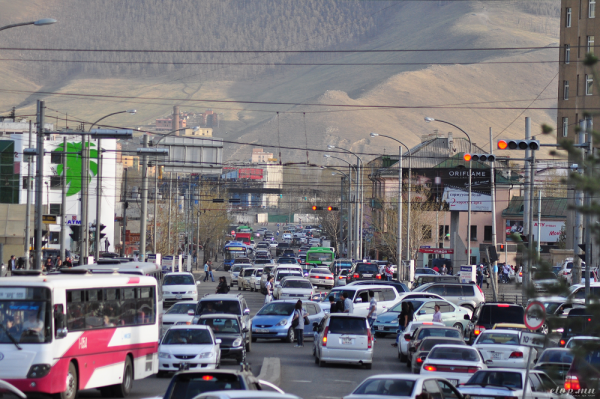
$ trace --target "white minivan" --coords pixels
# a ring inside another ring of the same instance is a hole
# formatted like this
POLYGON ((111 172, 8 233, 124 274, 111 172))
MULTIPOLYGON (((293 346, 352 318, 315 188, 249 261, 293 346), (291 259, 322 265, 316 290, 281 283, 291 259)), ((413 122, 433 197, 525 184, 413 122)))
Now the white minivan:
POLYGON ((353 314, 335 313, 326 315, 318 324, 314 323, 315 334, 313 355, 315 356, 315 363, 322 367, 326 363, 341 363, 363 365, 368 369, 371 369, 373 360, 373 339, 368 322, 365 316, 360 316, 353 314))
POLYGON ((330 307, 329 297, 333 296, 335 301, 343 301, 343 292, 348 292, 348 298, 352 300, 353 304, 353 315, 366 316, 369 310, 369 301, 370 303, 369 291, 374 291, 377 304, 377 314, 380 314, 392 307, 402 298, 393 286, 379 285, 347 285, 333 288, 330 293, 320 305, 326 313, 329 313, 330 307))
POLYGON ((170 306, 179 301, 187 300, 198 301, 198 291, 197 286, 200 286, 200 281, 195 282, 193 274, 188 272, 171 272, 173 273, 168 273, 164 276, 162 286, 163 298, 165 307, 170 306))

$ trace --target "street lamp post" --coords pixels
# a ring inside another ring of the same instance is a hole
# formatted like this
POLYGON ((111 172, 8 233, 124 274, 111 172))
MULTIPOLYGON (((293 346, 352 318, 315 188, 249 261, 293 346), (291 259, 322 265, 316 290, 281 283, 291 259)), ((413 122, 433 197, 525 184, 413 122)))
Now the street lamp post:
POLYGON ((49 25, 53 24, 57 22, 55 19, 48 18, 44 18, 36 21, 32 21, 13 24, 8 25, 1 27, 0 26, 0 31, 8 29, 17 27, 30 25, 41 26, 49 25))
MULTIPOLYGON (((467 264, 470 265, 471 263, 470 259, 471 257, 471 197, 472 189, 471 191, 472 169, 472 163, 469 159, 468 170, 468 209, 467 232, 467 264)), ((425 117, 424 119, 426 123, 433 122, 438 122, 447 124, 454 127, 459 130, 466 135, 469 142, 469 153, 472 153, 472 142, 469 134, 461 128, 454 124, 449 122, 429 117, 425 117)), ((492 216, 495 217, 495 215, 492 216)))
MULTIPOLYGON (((343 175, 341 182, 341 195, 340 200, 343 196, 343 179, 345 178, 349 180, 349 188, 351 184, 351 175, 346 174, 335 168, 328 166, 323 166, 320 168, 324 169, 327 168, 332 170, 336 172, 331 174, 334 175, 337 173, 343 175)), ((343 202, 341 199, 340 220, 339 246, 341 246, 342 241, 343 221, 342 217, 343 213, 343 202)), ((350 232, 351 214, 351 207, 349 202, 348 204, 348 232, 350 232)), ((349 248, 347 244, 347 250, 349 253, 349 248)), ((350 188, 349 190, 349 195, 350 193, 350 188)), ((332 157, 335 158, 337 157, 332 157)))
MULTIPOLYGON (((404 146, 410 154, 410 148, 397 139, 390 136, 378 134, 379 133, 370 133, 370 137, 384 137, 395 141, 400 144, 399 147, 399 176, 398 199, 398 253, 397 257, 398 265, 398 277, 400 280, 400 268, 402 245, 402 208, 403 204, 402 193, 402 177, 403 161, 402 146, 404 146)), ((409 157, 408 193, 407 216, 407 238, 406 243, 407 261, 411 259, 410 242, 411 205, 411 182, 412 178, 411 174, 412 170, 412 164, 411 166, 412 157, 409 157)))

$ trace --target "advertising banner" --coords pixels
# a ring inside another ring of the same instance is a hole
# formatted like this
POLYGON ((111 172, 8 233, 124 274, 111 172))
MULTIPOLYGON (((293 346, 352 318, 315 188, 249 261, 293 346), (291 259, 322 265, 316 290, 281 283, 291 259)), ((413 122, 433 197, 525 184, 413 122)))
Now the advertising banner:
POLYGON ((459 276, 461 284, 462 283, 468 283, 476 281, 476 269, 475 271, 476 266, 472 265, 463 266, 465 265, 461 266, 460 267, 460 272, 459 276))
MULTIPOLYGON (((457 189, 449 188, 444 188, 443 201, 447 202, 450 211, 468 211, 468 192, 457 189)), ((474 212, 491 212, 492 209, 491 196, 477 192, 471 192, 471 210, 474 212)))
MULTIPOLYGON (((557 242, 559 238, 562 229, 565 225, 565 222, 561 221, 541 221, 540 226, 540 242, 557 242)), ((523 234, 523 220, 506 220, 506 237, 508 241, 512 241, 511 234, 523 234)), ((533 232, 534 239, 537 243, 538 225, 537 220, 535 220, 533 224, 533 232)))

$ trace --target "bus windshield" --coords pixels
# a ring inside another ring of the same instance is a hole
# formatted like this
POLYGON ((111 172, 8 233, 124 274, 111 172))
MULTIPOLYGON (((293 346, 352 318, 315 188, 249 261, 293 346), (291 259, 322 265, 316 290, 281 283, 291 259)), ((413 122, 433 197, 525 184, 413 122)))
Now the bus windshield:
POLYGON ((0 289, 0 322, 2 326, 0 329, 0 343, 38 343, 51 342, 52 338, 52 324, 50 310, 50 291, 46 288, 4 287, 0 289))
POLYGON ((333 254, 330 252, 320 253, 322 252, 309 252, 307 255, 307 261, 312 261, 329 262, 333 260, 333 254))
POLYGON ((226 247, 225 250, 225 260, 232 260, 238 257, 245 257, 246 255, 246 250, 241 247, 226 247))

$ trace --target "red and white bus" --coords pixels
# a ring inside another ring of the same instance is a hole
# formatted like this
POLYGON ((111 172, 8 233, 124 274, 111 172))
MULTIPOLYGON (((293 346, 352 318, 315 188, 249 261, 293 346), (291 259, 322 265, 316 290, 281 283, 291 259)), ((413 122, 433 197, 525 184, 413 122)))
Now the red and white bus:
POLYGON ((93 274, 86 271, 80 271, 67 274, 20 276, 0 279, 0 379, 7 381, 25 393, 55 394, 62 399, 74 399, 80 389, 99 388, 104 396, 126 397, 131 390, 133 380, 147 377, 158 372, 158 359, 157 355, 159 335, 158 292, 157 280, 153 277, 121 274, 93 274))

